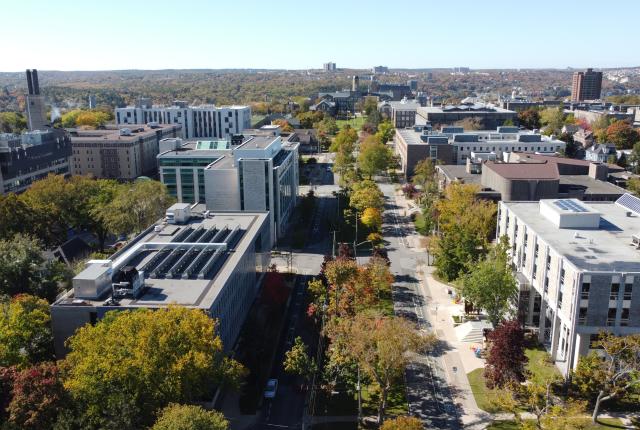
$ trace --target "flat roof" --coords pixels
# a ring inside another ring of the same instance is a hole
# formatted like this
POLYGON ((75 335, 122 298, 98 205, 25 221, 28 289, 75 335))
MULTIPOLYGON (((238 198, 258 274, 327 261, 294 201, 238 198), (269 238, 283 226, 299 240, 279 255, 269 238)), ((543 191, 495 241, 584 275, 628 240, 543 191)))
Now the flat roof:
POLYGON ((119 142, 128 142, 135 141, 142 137, 151 137, 155 135, 157 131, 175 128, 179 129, 183 128, 181 124, 161 124, 151 127, 145 124, 124 124, 116 126, 118 128, 113 128, 90 130, 85 130, 77 129, 70 133, 71 143, 93 143, 105 141, 116 143, 119 142), (119 131, 123 129, 127 129, 131 130, 131 135, 121 135, 119 131))
MULTIPOLYGON (((206 309, 210 308, 224 285, 235 270, 240 260, 254 241, 268 217, 267 213, 235 212, 216 212, 205 218, 202 214, 196 214, 184 225, 155 223, 164 227, 158 231, 151 227, 110 258, 118 267, 133 266, 139 271, 145 271, 145 289, 138 298, 128 297, 119 299, 119 308, 128 307, 162 307, 174 303, 186 306, 206 309), (212 257, 218 248, 220 250, 209 272, 201 279, 196 276, 197 272, 187 277, 182 277, 191 263, 195 264, 200 271, 212 257), (169 269, 174 268, 179 267, 170 278, 167 273, 169 269), (190 245, 196 242, 203 245, 196 249, 190 245), (217 244, 226 243, 226 249, 217 244), (194 249, 187 255, 189 248, 194 249), (179 263, 183 257, 184 264, 179 263), (148 244, 148 249, 142 246, 148 244)), ((87 305, 104 306, 105 300, 109 297, 109 293, 97 300, 82 299, 87 305)), ((54 304, 62 306, 72 304, 73 293, 69 293, 54 304)), ((96 274, 93 266, 89 266, 86 270, 91 270, 91 277, 96 274)), ((82 271, 79 276, 86 279, 82 271)))
POLYGON ((586 187, 585 194, 593 194, 602 195, 604 194, 618 196, 622 196, 626 191, 622 188, 612 183, 605 181, 595 179, 587 175, 560 175, 560 182, 561 192, 563 186, 571 186, 586 187))
POLYGON ((280 139, 280 136, 266 135, 251 135, 246 137, 244 141, 234 149, 265 149, 270 145, 276 140, 280 139))
MULTIPOLYGON (((636 214, 627 217, 627 209, 623 208, 612 202, 593 202, 589 201, 588 206, 601 215, 599 229, 560 228, 540 214, 540 202, 501 202, 507 207, 524 223, 537 234, 539 238, 581 270, 599 272, 640 272, 640 251, 632 243, 632 235, 640 235, 640 217, 636 214)), ((579 203, 586 206, 584 202, 579 203)))
POLYGON ((436 169, 441 171, 445 175, 449 181, 461 180, 465 183, 471 183, 481 185, 481 174, 477 173, 471 173, 467 172, 465 165, 437 165, 436 169))

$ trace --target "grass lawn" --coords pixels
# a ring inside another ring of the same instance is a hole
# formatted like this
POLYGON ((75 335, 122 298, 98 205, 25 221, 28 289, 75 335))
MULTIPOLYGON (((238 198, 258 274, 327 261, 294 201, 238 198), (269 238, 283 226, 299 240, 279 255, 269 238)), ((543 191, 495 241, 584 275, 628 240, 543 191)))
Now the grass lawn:
MULTIPOLYGON (((391 416, 404 415, 408 415, 408 406, 406 398, 406 393, 404 384, 398 384, 392 388, 388 396, 385 414, 387 417, 391 416)), ((379 392, 372 386, 364 386, 362 392, 362 399, 363 415, 377 415, 378 410, 379 392)), ((357 392, 355 397, 357 406, 357 392)))
POLYGON ((414 225, 417 232, 423 235, 428 235, 428 232, 429 233, 427 229, 425 216, 421 213, 417 213, 415 217, 414 225))
MULTIPOLYGON (((610 429, 625 428, 619 419, 600 419, 597 424, 591 424, 584 428, 587 430, 610 429)), ((487 427, 487 430, 516 430, 521 428, 513 421, 495 421, 487 427)))
MULTIPOLYGON (((531 379, 537 381, 542 381, 547 379, 555 374, 559 375, 558 369, 552 364, 547 361, 548 353, 541 347, 535 348, 526 348, 525 353, 529 360, 526 367, 531 374, 531 379)), ((486 385, 482 373, 484 369, 480 368, 471 372, 467 375, 474 397, 479 408, 489 412, 493 411, 492 406, 487 396, 492 392, 486 385)))
POLYGON ((358 116, 360 117, 355 117, 348 120, 336 120, 336 123, 339 129, 342 129, 345 125, 349 125, 357 130, 359 130, 366 121, 366 116, 358 116))
POLYGON ((561 376, 559 371, 556 366, 547 360, 549 355, 543 347, 540 346, 535 348, 528 348, 524 351, 529 361, 528 362, 526 368, 532 375, 531 379, 535 381, 544 381, 556 376, 561 376))

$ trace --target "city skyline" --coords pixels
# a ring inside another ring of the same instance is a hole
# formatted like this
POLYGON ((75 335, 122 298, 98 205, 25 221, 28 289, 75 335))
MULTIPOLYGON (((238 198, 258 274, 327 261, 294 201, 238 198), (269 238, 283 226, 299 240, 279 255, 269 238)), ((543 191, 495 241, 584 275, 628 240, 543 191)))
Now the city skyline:
POLYGON ((345 4, 330 0, 318 5, 305 5, 305 13, 301 15, 299 4, 288 0, 279 3, 279 7, 251 1, 242 9, 233 4, 213 4, 198 0, 189 1, 179 7, 165 1, 156 2, 151 10, 148 4, 128 3, 120 0, 83 9, 69 0, 52 4, 39 0, 32 0, 5 6, 6 19, 0 35, 13 43, 5 45, 1 72, 22 71, 36 63, 41 70, 62 70, 263 69, 320 69, 323 62, 334 61, 338 68, 364 69, 380 64, 399 69, 469 67, 474 69, 607 68, 638 66, 628 54, 628 47, 634 46, 640 37, 634 32, 633 19, 640 11, 640 5, 630 3, 626 14, 618 14, 611 8, 603 8, 594 0, 579 3, 542 1, 523 15, 506 1, 495 2, 491 8, 472 2, 450 4, 432 3, 413 5, 412 9, 393 8, 382 2, 354 2, 345 4), (581 13, 580 27, 589 29, 568 42, 560 26, 552 22, 554 17, 565 19, 574 15, 576 6, 582 9, 598 8, 598 13, 581 13), (29 31, 23 29, 28 21, 29 31))

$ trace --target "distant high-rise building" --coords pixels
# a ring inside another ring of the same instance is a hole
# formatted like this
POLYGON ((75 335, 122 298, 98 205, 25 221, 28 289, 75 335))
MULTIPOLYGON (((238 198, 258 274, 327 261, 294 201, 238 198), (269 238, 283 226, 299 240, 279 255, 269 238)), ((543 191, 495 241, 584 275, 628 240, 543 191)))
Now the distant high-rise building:
POLYGON ((323 70, 326 72, 332 72, 336 71, 336 63, 332 62, 328 62, 323 64, 323 70))
POLYGON ((409 80, 408 79, 407 84, 411 90, 412 91, 417 91, 418 87, 418 81, 416 80, 409 80))
POLYGON ((388 67, 384 66, 374 66, 372 69, 372 73, 377 74, 385 74, 389 72, 389 71, 388 67))
POLYGON ((595 72, 589 67, 586 72, 576 72, 573 74, 571 99, 574 101, 595 100, 601 98, 602 72, 595 72))
POLYGON ((95 109, 97 105, 96 102, 96 96, 94 95, 89 95, 88 100, 88 105, 89 109, 95 109))
POLYGON ((359 78, 356 74, 353 78, 352 85, 352 92, 357 92, 359 88, 359 78))
POLYGON ((40 130, 44 130, 47 123, 44 103, 44 99, 40 92, 38 77, 36 69, 31 70, 27 69, 26 73, 28 88, 28 93, 26 96, 26 103, 29 131, 40 130))

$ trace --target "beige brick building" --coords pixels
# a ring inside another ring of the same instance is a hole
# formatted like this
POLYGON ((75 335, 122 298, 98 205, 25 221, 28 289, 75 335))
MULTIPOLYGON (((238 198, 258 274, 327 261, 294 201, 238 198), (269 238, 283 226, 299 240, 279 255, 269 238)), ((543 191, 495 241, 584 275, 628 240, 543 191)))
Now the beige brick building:
POLYGON ((177 137, 181 134, 181 124, 133 125, 125 127, 121 126, 98 130, 78 130, 71 133, 72 152, 71 167, 71 173, 75 175, 88 175, 98 178, 127 179, 134 179, 143 175, 154 175, 157 171, 157 163, 156 158, 159 153, 159 141, 164 138, 177 137))

